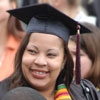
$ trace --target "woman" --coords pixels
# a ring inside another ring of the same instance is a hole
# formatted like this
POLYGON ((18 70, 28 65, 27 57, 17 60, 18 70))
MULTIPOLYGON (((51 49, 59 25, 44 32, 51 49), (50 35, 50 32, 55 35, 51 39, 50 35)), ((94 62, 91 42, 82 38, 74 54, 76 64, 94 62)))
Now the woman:
MULTIPOLYGON (((47 4, 42 4, 40 5, 35 5, 29 6, 22 8, 9 11, 7 11, 18 18, 28 25, 27 30, 27 34, 22 42, 22 43, 17 53, 15 63, 15 71, 11 77, 0 84, 0 99, 10 90, 8 89, 13 89, 17 87, 30 87, 36 90, 41 94, 48 100, 58 100, 62 99, 71 100, 88 100, 86 96, 84 94, 81 85, 76 85, 75 82, 72 82, 73 76, 73 61, 71 55, 67 46, 70 33, 71 34, 75 34, 76 30, 77 22, 76 22, 57 10, 51 6, 47 4)), ((88 89, 92 89, 91 90, 87 92, 90 93, 90 98, 93 98, 93 100, 99 100, 99 98, 93 85, 89 82, 85 80, 83 82, 88 89)), ((82 33, 87 32, 89 32, 89 30, 83 26, 81 24, 81 31, 82 33)))
MULTIPOLYGON (((88 23, 83 23, 83 25, 84 25, 90 29, 91 29, 93 34, 83 34, 82 33, 80 42, 81 50, 81 72, 82 74, 81 73, 82 78, 88 79, 90 81, 95 85, 95 87, 99 89, 100 92, 100 30, 95 26, 88 23)), ((76 36, 71 36, 69 42, 68 46, 70 50, 74 60, 74 64, 75 63, 76 47, 76 36)))
POLYGON ((13 65, 14 63, 14 59, 16 51, 19 46, 21 40, 23 36, 23 32, 20 22, 19 23, 18 19, 14 18, 14 17, 9 15, 6 11, 6 10, 11 9, 13 9, 17 7, 17 1, 15 0, 0 0, 0 81, 1 81, 8 77, 13 73, 14 69, 13 65))

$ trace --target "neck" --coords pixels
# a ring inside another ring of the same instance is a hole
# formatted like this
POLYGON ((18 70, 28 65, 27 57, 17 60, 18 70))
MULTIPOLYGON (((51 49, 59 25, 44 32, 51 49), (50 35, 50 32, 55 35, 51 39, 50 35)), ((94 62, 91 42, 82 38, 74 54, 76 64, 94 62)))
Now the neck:
POLYGON ((64 4, 60 6, 59 7, 58 9, 68 16, 74 19, 76 16, 78 12, 78 8, 80 8, 75 6, 65 5, 64 4))
POLYGON ((54 90, 55 86, 54 87, 52 86, 54 88, 49 88, 42 91, 38 91, 48 100, 54 100, 55 96, 55 94, 54 90))
POLYGON ((48 100, 54 100, 55 96, 54 91, 50 92, 51 91, 47 91, 43 92, 39 92, 48 100))

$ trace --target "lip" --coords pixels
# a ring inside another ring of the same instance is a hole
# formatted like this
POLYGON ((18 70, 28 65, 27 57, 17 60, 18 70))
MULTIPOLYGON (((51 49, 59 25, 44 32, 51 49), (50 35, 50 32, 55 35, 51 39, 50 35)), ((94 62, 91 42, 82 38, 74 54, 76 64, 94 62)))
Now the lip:
POLYGON ((35 71, 48 73, 49 71, 41 69, 30 69, 31 71, 35 71))
POLYGON ((38 69, 32 69, 30 70, 33 77, 37 79, 43 79, 47 77, 49 73, 49 71, 38 69), (37 73, 39 72, 42 72, 42 74, 37 73))

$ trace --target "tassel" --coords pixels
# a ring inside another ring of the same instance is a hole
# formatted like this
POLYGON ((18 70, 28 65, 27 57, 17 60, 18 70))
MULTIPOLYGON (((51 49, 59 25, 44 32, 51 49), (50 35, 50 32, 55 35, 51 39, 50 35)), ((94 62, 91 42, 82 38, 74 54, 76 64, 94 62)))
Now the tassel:
POLYGON ((76 74, 75 72, 76 76, 76 84, 80 84, 81 76, 81 71, 80 58, 80 25, 78 23, 77 28, 77 41, 76 46, 77 44, 76 49, 76 74))

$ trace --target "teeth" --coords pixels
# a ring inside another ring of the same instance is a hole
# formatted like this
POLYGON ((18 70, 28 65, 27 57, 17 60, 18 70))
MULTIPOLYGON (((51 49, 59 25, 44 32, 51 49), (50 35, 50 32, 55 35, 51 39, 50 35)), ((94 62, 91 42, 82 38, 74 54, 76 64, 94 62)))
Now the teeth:
POLYGON ((40 74, 41 75, 46 73, 44 72, 35 72, 36 74, 40 74))

